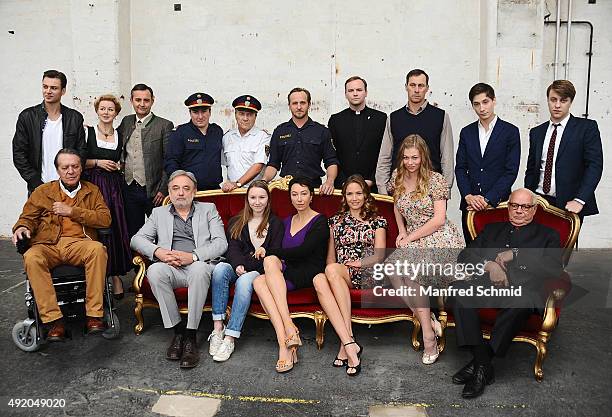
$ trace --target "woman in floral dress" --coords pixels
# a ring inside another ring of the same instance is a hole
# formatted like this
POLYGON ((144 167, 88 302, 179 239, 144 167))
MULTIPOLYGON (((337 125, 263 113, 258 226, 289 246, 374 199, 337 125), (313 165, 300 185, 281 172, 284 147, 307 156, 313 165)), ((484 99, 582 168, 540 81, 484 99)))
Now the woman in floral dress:
MULTIPOLYGON (((446 218, 446 208, 449 195, 449 186, 442 175, 432 170, 428 147, 423 139, 418 135, 410 135, 403 141, 398 153, 397 169, 393 172, 390 182, 390 191, 394 197, 394 211, 399 233, 395 242, 398 249, 386 262, 391 262, 408 260, 411 264, 451 265, 455 263, 460 249, 464 247, 464 242, 456 226, 446 218)), ((424 349, 422 360, 424 364, 433 364, 439 355, 437 336, 441 335, 440 323, 430 311, 428 297, 420 295, 418 291, 416 297, 406 297, 407 302, 419 320, 422 326, 424 349)), ((445 287, 456 278, 447 269, 437 270, 433 269, 419 273, 409 279, 398 280, 404 285, 417 284, 421 286, 445 287)), ((399 281, 393 279, 394 285, 399 281)))
POLYGON ((340 212, 329 219, 330 235, 325 273, 318 274, 313 281, 320 303, 333 326, 341 342, 340 350, 332 364, 335 367, 346 367, 346 373, 350 376, 357 376, 361 369, 361 355, 364 349, 354 340, 351 323, 351 309, 350 288, 373 288, 372 272, 368 272, 368 267, 383 260, 386 237, 387 220, 377 214, 375 202, 365 181, 360 175, 353 175, 347 179, 342 189, 342 203, 340 212))

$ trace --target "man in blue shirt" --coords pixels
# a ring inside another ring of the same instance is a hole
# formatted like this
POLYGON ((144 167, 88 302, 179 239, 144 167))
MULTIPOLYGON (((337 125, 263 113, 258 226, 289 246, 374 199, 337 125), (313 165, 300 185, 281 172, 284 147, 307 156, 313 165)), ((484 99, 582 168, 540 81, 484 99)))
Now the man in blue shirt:
POLYGON ((181 169, 193 173, 196 177, 199 190, 219 189, 222 181, 221 158, 223 131, 216 123, 209 123, 211 109, 214 99, 206 93, 194 93, 185 100, 185 105, 189 108, 190 122, 178 126, 171 134, 165 160, 165 171, 169 176, 175 171, 181 169))
POLYGON ((334 189, 334 181, 338 173, 338 162, 329 130, 324 126, 309 118, 308 113, 311 101, 311 95, 306 89, 295 87, 288 95, 288 103, 292 116, 289 121, 281 124, 274 130, 270 144, 270 154, 269 161, 263 176, 264 180, 269 181, 275 177, 280 168, 280 176, 303 176, 309 178, 315 186, 320 186, 320 194, 332 194, 334 189), (321 178, 325 173, 320 166, 322 160, 326 169, 326 181, 322 185, 321 178))

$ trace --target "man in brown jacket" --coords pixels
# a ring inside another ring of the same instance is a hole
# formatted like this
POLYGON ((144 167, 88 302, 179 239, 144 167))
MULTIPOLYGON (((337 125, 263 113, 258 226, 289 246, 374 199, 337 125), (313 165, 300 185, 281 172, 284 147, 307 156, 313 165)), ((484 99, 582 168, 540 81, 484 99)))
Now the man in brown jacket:
POLYGON ((50 329, 47 337, 47 341, 64 341, 65 331, 61 311, 58 305, 50 273, 54 267, 64 264, 84 266, 86 275, 86 309, 88 333, 97 333, 103 331, 103 296, 107 259, 106 248, 99 242, 93 239, 97 237, 95 228, 109 227, 111 223, 111 215, 97 186, 89 182, 80 180, 82 169, 80 156, 76 150, 64 148, 57 153, 54 163, 60 179, 38 186, 29 197, 17 222, 13 228, 13 244, 23 239, 30 239, 31 246, 24 254, 25 269, 32 287, 42 322, 49 323, 50 329))

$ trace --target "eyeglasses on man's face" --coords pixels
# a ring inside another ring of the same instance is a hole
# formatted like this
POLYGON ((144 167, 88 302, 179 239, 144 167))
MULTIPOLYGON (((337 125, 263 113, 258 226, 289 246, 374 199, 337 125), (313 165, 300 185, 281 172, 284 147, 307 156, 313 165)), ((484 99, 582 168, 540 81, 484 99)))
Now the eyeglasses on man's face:
POLYGON ((507 205, 513 210, 517 210, 520 208, 525 211, 532 209, 534 206, 535 208, 535 204, 523 204, 513 203, 511 202, 507 205))

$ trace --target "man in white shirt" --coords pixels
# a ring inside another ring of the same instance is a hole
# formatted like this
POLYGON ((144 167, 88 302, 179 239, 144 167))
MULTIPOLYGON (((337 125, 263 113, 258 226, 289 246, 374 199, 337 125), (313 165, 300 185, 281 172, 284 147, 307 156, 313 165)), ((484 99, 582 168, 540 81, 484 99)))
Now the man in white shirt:
POLYGON ((236 98, 231 105, 235 108, 235 116, 238 128, 229 130, 223 137, 222 162, 227 168, 227 180, 220 186, 224 192, 229 192, 236 188, 246 186, 255 179, 261 178, 264 166, 267 162, 269 150, 270 136, 267 132, 256 127, 255 124, 258 112, 261 108, 261 102, 251 95, 243 95, 236 98))
POLYGON ((50 70, 43 72, 42 85, 43 102, 22 111, 18 117, 15 134, 13 140, 13 162, 23 179, 27 182, 28 194, 32 193, 38 185, 59 179, 54 164, 54 159, 59 150, 63 148, 69 148, 77 150, 83 161, 86 155, 85 133, 83 127, 83 116, 77 111, 61 104, 61 98, 66 92, 67 78, 61 71, 50 70))
POLYGON ((525 176, 525 187, 544 197, 552 205, 576 214, 582 219, 586 216, 599 214, 594 192, 602 176, 603 164, 603 154, 600 133, 596 121, 571 115, 570 110, 576 91, 572 83, 567 80, 556 80, 547 88, 547 98, 550 115, 550 120, 530 130, 530 145, 525 176))
POLYGON ((517 176, 520 163, 520 135, 519 130, 516 126, 501 119, 495 113, 496 98, 494 90, 490 85, 483 83, 478 83, 469 90, 470 102, 479 120, 468 125, 461 130, 459 143, 456 155, 455 173, 458 188, 461 195, 461 203, 463 231, 466 244, 469 244, 471 240, 466 222, 468 211, 479 211, 491 206, 495 207, 500 203, 508 199, 513 184, 517 176))

